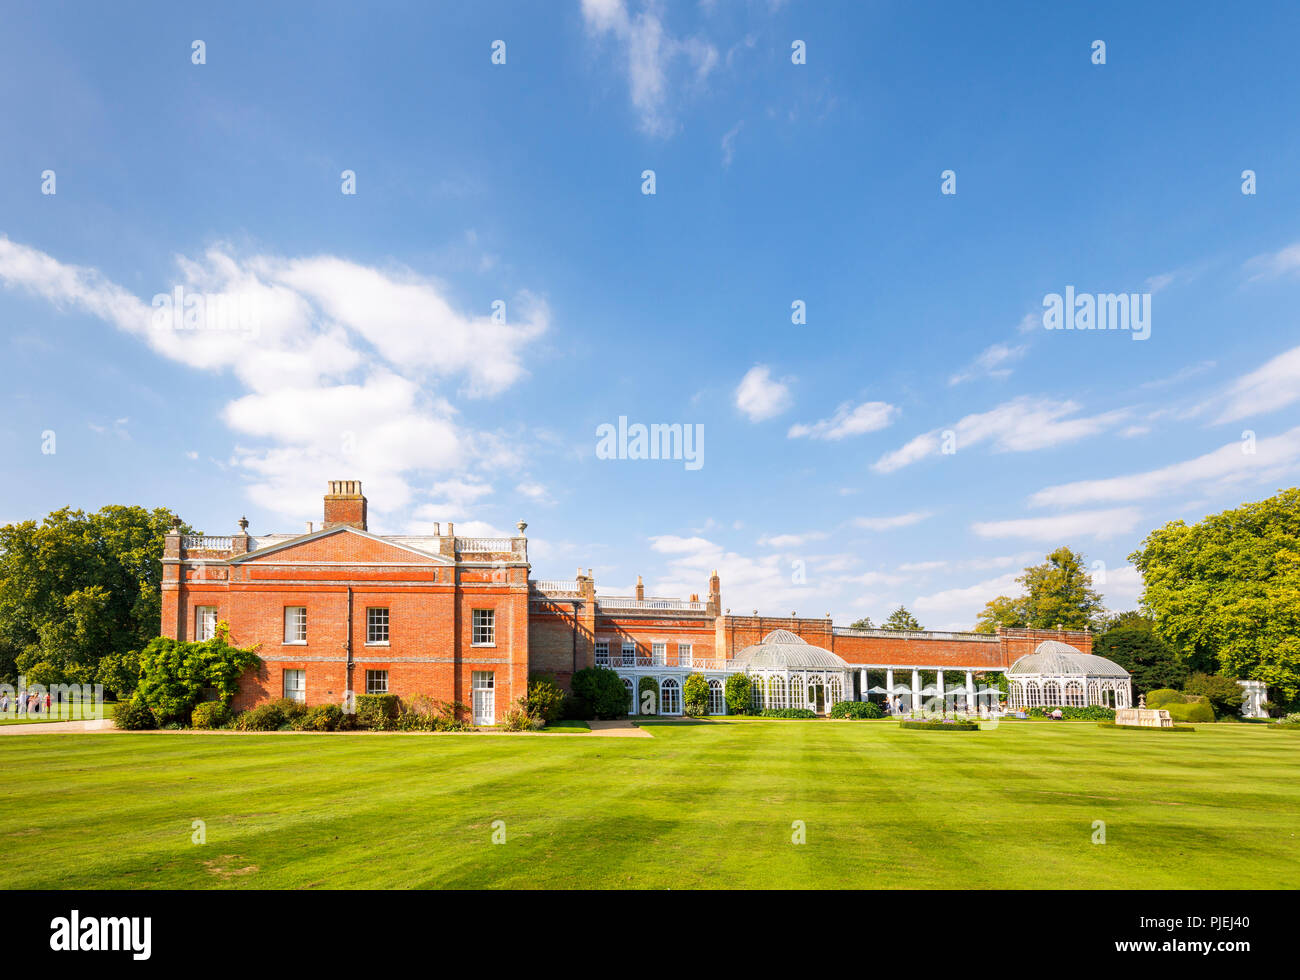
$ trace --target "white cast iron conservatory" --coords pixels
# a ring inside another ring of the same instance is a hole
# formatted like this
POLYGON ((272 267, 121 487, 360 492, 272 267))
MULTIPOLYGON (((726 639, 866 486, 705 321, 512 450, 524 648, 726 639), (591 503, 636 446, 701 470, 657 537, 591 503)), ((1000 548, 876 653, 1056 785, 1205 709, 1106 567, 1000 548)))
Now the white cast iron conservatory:
POLYGON ((754 710, 794 708, 807 708, 824 715, 834 703, 852 697, 851 665, 833 653, 810 644, 792 632, 778 628, 767 634, 761 641, 737 652, 731 662, 732 669, 746 672, 751 679, 754 710))
POLYGON ((1084 653, 1069 644, 1054 640, 1048 640, 1038 645, 1034 653, 1020 657, 1006 672, 1010 688, 1009 705, 1013 710, 1037 707, 1081 707, 1097 705, 1113 708, 1125 708, 1131 705, 1131 675, 1114 662, 1099 656, 1084 653))

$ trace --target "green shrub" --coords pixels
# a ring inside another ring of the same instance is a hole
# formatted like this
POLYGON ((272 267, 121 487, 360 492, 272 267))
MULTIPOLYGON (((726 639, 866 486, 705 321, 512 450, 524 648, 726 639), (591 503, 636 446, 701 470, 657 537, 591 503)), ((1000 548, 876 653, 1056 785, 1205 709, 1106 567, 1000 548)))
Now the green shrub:
POLYGON ((222 702, 229 705, 238 688, 239 677, 247 670, 262 662, 253 650, 234 647, 228 643, 225 623, 220 623, 217 637, 201 642, 180 641, 169 637, 156 637, 139 654, 140 675, 136 690, 160 722, 188 721, 194 707, 203 698, 205 690, 214 688, 222 702))
POLYGON ((229 712, 225 704, 219 700, 197 704, 192 712, 191 727, 204 730, 217 729, 226 723, 229 718, 229 712))
POLYGON ((1216 716, 1236 715, 1240 713, 1244 695, 1243 690, 1235 679, 1221 675, 1214 675, 1202 673, 1194 673, 1188 680, 1184 687, 1184 692, 1189 695, 1199 695, 1207 699, 1216 716))
POLYGON ((728 677, 725 684, 724 693, 728 713, 742 715, 750 713, 752 708, 752 685, 748 675, 741 673, 735 673, 728 677))
POLYGON ((355 698, 355 720, 357 728, 380 731, 393 729, 399 702, 396 694, 357 694, 355 698))
POLYGON ((833 704, 830 713, 830 717, 836 719, 879 719, 885 717, 882 709, 873 702, 840 701, 833 704))
POLYGON ((573 676, 571 684, 574 695, 579 699, 586 710, 577 717, 606 719, 624 717, 628 712, 628 695, 621 679, 614 670, 604 667, 590 667, 577 671, 573 676))
POLYGON ((542 674, 537 674, 530 678, 527 695, 527 707, 531 715, 542 718, 548 724, 561 718, 565 693, 552 677, 542 674))
POLYGON ((793 719, 814 719, 818 717, 814 710, 803 708, 785 708, 783 709, 765 709, 758 712, 758 717, 793 719))
POLYGON ((501 728, 510 732, 520 732, 540 729, 545 726, 545 720, 529 711, 528 698, 520 698, 509 708, 502 715, 499 723, 501 728))
POLYGON ((1209 702, 1203 698, 1189 703, 1182 703, 1172 702, 1163 706, 1163 710, 1168 711, 1171 719, 1177 723, 1212 723, 1215 719, 1214 712, 1209 702))
POLYGON ((142 698, 136 696, 129 701, 119 702, 114 714, 115 728, 126 730, 151 730, 158 727, 157 719, 152 711, 142 698))
POLYGON ((326 732, 338 731, 343 721, 343 712, 339 705, 331 703, 310 708, 293 726, 303 731, 326 732))
POLYGON ((286 721, 283 711, 277 702, 269 702, 244 711, 235 718, 235 728, 240 731, 278 731, 285 725, 286 721))
POLYGON ((1145 695, 1145 703, 1147 708, 1162 708, 1171 703, 1185 703, 1186 699, 1182 692, 1166 688, 1153 690, 1145 695))
POLYGON ((660 694, 658 682, 653 677, 643 677, 639 679, 637 693, 637 713, 641 715, 654 715, 659 713, 659 698, 660 694))
POLYGON ((685 714, 692 717, 700 717, 708 714, 710 694, 708 682, 704 676, 694 672, 686 680, 683 686, 683 702, 685 714))
POLYGON ((309 710, 305 703, 289 698, 280 698, 270 702, 278 707, 285 719, 285 724, 297 728, 302 719, 306 716, 309 710))

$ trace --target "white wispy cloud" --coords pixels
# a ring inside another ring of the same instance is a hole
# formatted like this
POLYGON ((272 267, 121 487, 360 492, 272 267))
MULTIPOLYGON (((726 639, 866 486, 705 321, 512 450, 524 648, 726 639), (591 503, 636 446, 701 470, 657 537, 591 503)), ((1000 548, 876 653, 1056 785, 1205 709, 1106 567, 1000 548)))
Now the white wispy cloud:
POLYGON ((761 547, 784 549, 800 547, 813 541, 822 540, 828 537, 827 532, 813 531, 812 532, 765 535, 759 538, 757 543, 761 547))
POLYGON ((869 401, 855 406, 848 402, 841 404, 832 416, 810 424, 796 423, 788 430, 788 438, 808 437, 821 440, 833 441, 882 429, 890 425, 900 412, 896 406, 880 401, 869 401))
POLYGON ((719 53, 712 44, 698 37, 676 37, 666 29, 656 4, 648 3, 634 13, 624 0, 581 0, 581 10, 587 29, 593 36, 613 38, 623 60, 632 104, 639 117, 641 129, 649 135, 662 136, 670 134, 675 127, 670 106, 670 86, 674 80, 685 85, 699 86, 719 63, 719 53), (679 78, 674 74, 679 63, 685 67, 685 78, 679 78))
POLYGON ((1270 279, 1293 275, 1300 272, 1300 241, 1286 246, 1275 252, 1261 254, 1250 259, 1244 265, 1244 269, 1249 275, 1251 281, 1270 279))
POLYGON ((1274 411, 1300 401, 1300 347, 1295 347, 1274 357, 1259 368, 1239 378, 1229 386, 1224 396, 1226 403, 1216 419, 1220 424, 1274 411))
POLYGON ((1075 538, 1084 537, 1107 539, 1135 530, 1141 518, 1141 511, 1135 507, 1090 510, 1052 516, 976 522, 972 526, 972 531, 981 538, 1019 538, 1066 543, 1075 538))
MULTIPOLYGON (((988 441, 995 452, 1024 452, 1065 444, 1111 429, 1129 416, 1129 409, 1120 409, 1089 416, 1078 416, 1081 406, 1074 401, 1020 396, 986 412, 967 415, 951 427, 956 453, 988 441)), ((900 448, 884 454, 871 466, 874 471, 884 473, 893 472, 929 456, 937 455, 944 447, 944 429, 935 429, 914 438, 900 448)))
POLYGON ((878 531, 889 530, 913 525, 925 520, 932 516, 931 512, 925 511, 916 511, 902 514, 889 516, 863 517, 854 518, 849 522, 852 526, 869 531, 878 531))
POLYGON ((1196 458, 1154 469, 1122 476, 1072 482, 1048 487, 1033 494, 1028 501, 1034 506, 1072 507, 1081 505, 1138 501, 1159 498, 1171 495, 1200 492, 1214 494, 1242 485, 1271 482, 1300 469, 1300 426, 1277 436, 1251 441, 1231 442, 1196 458))
POLYGON ((773 378, 769 367, 765 365, 756 365, 745 374, 734 393, 736 407, 753 422, 762 421, 780 414, 787 410, 793 402, 787 383, 773 378))
POLYGON ((1028 350, 1028 344, 1013 345, 1004 343, 995 343, 984 350, 968 365, 949 378, 949 385, 954 386, 973 379, 983 377, 1002 379, 1010 376, 1012 370, 1008 365, 1023 357, 1028 350))
POLYGON ((454 405, 431 390, 437 384, 455 383, 465 397, 486 397, 506 389, 523 376, 522 351, 549 325, 546 304, 525 293, 518 297, 506 324, 456 310, 438 281, 403 268, 377 269, 332 256, 292 259, 269 255, 240 256, 226 246, 213 246, 198 260, 179 256, 175 281, 159 284, 158 294, 169 294, 178 285, 188 294, 242 299, 252 321, 223 329, 176 329, 154 323, 155 308, 92 268, 63 263, 50 255, 0 236, 0 282, 40 296, 61 308, 86 312, 136 337, 162 356, 197 370, 230 373, 246 390, 227 404, 220 414, 239 439, 233 459, 250 477, 249 498, 272 511, 298 516, 318 509, 321 472, 356 474, 385 511, 407 509, 417 498, 416 487, 432 477, 476 463, 490 467, 516 461, 517 455, 495 432, 470 432, 457 420, 454 405))

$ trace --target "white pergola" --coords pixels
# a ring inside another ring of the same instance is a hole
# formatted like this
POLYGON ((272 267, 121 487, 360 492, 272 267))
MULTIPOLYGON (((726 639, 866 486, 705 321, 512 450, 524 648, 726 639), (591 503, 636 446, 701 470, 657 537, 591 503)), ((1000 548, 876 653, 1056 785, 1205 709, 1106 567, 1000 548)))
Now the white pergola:
POLYGON ((1040 644, 1033 653, 1020 658, 1006 671, 1010 688, 1009 705, 1013 710, 1037 707, 1083 707, 1095 705, 1113 708, 1125 708, 1131 705, 1131 678, 1128 672, 1110 660, 1083 652, 1068 644, 1053 639, 1040 644))

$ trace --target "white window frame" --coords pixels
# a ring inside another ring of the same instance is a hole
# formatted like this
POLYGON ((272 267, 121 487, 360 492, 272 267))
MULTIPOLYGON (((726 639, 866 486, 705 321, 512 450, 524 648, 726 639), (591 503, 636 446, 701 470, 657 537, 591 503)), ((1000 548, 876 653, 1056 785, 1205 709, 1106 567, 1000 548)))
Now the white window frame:
POLYGON ((608 640, 596 640, 594 646, 594 661, 597 666, 610 666, 609 651, 609 644, 608 640))
POLYGON ((621 652, 620 665, 625 667, 636 666, 637 651, 635 642, 624 641, 621 645, 621 652))
POLYGON ((194 637, 196 641, 202 641, 214 638, 216 634, 216 627, 218 620, 218 606, 203 605, 195 607, 195 628, 194 637))
POLYGON ((693 666, 693 644, 689 643, 682 643, 678 642, 678 665, 688 667, 693 666))
POLYGON ((390 620, 389 607, 368 607, 366 612, 367 616, 366 630, 366 646, 388 646, 390 634, 390 620), (383 639, 374 639, 374 633, 378 628, 382 628, 383 639), (376 621, 376 614, 382 614, 382 624, 376 621))
POLYGON ((305 704, 306 698, 306 669, 284 669, 282 679, 283 697, 305 704))
POLYGON ((284 611, 284 645, 307 645, 307 611, 305 606, 285 606, 284 611), (291 616, 293 625, 291 630, 291 616))
POLYGON ((495 608, 489 609, 473 609, 471 615, 471 645, 475 647, 495 647, 495 608))
POLYGON ((388 694, 388 670, 366 669, 365 674, 365 694, 388 694))
POLYGON ((651 647, 651 666, 666 666, 667 646, 667 642, 652 642, 651 647))

